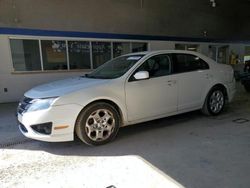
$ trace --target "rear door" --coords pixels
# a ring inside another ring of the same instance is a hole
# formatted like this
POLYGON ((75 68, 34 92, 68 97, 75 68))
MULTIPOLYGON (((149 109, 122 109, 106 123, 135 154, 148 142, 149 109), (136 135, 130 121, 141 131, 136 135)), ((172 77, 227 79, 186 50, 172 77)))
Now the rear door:
POLYGON ((204 101, 204 95, 210 82, 209 65, 203 60, 199 57, 195 55, 189 54, 174 53, 173 55, 172 53, 173 63, 173 74, 177 75, 178 89, 178 111, 186 110, 191 109, 200 108, 204 101))

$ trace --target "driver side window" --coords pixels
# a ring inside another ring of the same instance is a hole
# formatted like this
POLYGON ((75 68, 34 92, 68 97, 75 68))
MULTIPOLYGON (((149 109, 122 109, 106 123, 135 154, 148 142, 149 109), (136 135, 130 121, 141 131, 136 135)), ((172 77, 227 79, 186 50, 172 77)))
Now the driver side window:
POLYGON ((140 71, 145 71, 149 72, 149 77, 151 78, 163 76, 169 75, 171 72, 171 64, 169 55, 165 54, 160 54, 162 55, 157 55, 150 58, 143 63, 135 72, 136 73, 140 71))

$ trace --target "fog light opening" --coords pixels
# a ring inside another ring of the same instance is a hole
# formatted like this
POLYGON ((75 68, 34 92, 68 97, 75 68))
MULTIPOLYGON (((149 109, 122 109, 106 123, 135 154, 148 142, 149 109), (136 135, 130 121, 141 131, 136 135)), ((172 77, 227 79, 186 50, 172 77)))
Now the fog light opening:
POLYGON ((48 123, 33 125, 31 127, 33 130, 41 134, 49 135, 51 134, 52 126, 52 122, 48 122, 48 123))

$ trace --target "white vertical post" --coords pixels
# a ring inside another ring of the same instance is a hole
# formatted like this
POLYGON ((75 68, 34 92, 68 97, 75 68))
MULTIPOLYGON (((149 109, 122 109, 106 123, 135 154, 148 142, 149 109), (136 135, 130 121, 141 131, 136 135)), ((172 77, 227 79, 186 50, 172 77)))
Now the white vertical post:
POLYGON ((113 42, 111 42, 111 59, 113 59, 113 42))
POLYGON ((218 64, 218 48, 219 47, 215 46, 216 50, 216 61, 218 64))
POLYGON ((91 68, 91 69, 95 68, 93 66, 93 62, 92 49, 92 43, 93 42, 89 41, 90 54, 90 58, 91 68))
POLYGON ((39 38, 39 48, 40 56, 41 66, 41 70, 44 71, 43 61, 42 50, 41 44, 41 40, 39 38))
POLYGON ((66 45, 66 54, 67 66, 67 70, 70 70, 69 60, 69 56, 68 45, 68 41, 67 40, 65 41, 66 45))
POLYGON ((147 42, 147 50, 145 51, 151 51, 151 43, 147 42))

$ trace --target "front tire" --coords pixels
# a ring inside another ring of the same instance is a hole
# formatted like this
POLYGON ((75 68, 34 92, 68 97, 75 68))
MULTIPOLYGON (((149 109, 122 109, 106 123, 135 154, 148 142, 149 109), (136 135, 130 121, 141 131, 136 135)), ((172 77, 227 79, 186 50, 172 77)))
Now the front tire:
POLYGON ((205 115, 214 115, 212 116, 218 115, 223 111, 225 104, 225 99, 226 95, 224 90, 220 87, 215 87, 211 89, 207 96, 203 106, 202 111, 205 115))
POLYGON ((100 103, 95 103, 90 105, 80 113, 79 117, 77 118, 75 130, 78 137, 84 142, 89 145, 100 145, 105 144, 109 142, 115 138, 119 129, 121 120, 119 114, 115 108, 111 105, 107 103, 103 102, 98 102, 100 103))

